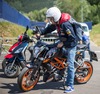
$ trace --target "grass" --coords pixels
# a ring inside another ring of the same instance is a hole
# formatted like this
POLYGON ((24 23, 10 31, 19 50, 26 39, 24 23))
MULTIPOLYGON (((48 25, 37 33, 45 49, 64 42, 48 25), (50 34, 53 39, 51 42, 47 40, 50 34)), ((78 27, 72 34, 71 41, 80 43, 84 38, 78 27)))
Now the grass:
MULTIPOLYGON (((20 26, 13 23, 5 22, 0 22, 0 38, 2 35, 3 39, 3 44, 7 44, 9 45, 5 45, 4 48, 8 50, 10 46, 10 45, 14 44, 17 40, 16 40, 20 34, 21 36, 22 32, 23 34, 26 29, 25 27, 20 26), (8 41, 9 42, 6 41, 7 39, 8 41), (15 39, 12 39, 13 38, 15 39)), ((28 34, 29 36, 33 34, 30 33, 33 31, 29 30, 28 29, 28 34)), ((0 39, 0 43, 1 45, 1 41, 0 39)))
MULTIPOLYGON (((17 37, 21 34, 26 30, 26 28, 15 24, 14 23, 4 22, 0 22, 0 36, 7 37, 17 37)), ((33 32, 29 30, 28 32, 29 36, 31 32, 33 32)))
POLYGON ((93 42, 97 45, 100 46, 100 24, 96 24, 98 25, 94 25, 92 31, 90 33, 90 37, 93 42))

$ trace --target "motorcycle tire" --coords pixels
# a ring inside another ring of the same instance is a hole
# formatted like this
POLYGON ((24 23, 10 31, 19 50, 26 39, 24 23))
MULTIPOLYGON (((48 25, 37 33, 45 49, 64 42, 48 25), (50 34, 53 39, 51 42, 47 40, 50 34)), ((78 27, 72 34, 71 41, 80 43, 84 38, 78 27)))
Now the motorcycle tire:
POLYGON ((90 79, 93 73, 93 68, 92 64, 88 61, 84 61, 83 67, 80 67, 76 69, 76 74, 77 74, 79 75, 75 76, 75 82, 79 84, 83 84, 87 83, 90 79))
POLYGON ((36 77, 31 77, 35 75, 33 74, 34 72, 34 68, 28 68, 26 67, 24 68, 23 69, 18 77, 17 83, 18 83, 20 89, 25 92, 26 91, 28 91, 34 88, 38 82, 39 80, 40 75, 39 71, 37 71, 35 70, 37 74, 36 77))
POLYGON ((4 70, 4 67, 5 69, 7 62, 8 64, 7 59, 4 59, 2 62, 2 70, 4 70))
POLYGON ((13 65, 12 69, 10 69, 12 64, 13 63, 7 63, 4 69, 4 73, 7 77, 12 78, 14 78, 18 76, 20 72, 20 67, 19 66, 15 64, 13 65))

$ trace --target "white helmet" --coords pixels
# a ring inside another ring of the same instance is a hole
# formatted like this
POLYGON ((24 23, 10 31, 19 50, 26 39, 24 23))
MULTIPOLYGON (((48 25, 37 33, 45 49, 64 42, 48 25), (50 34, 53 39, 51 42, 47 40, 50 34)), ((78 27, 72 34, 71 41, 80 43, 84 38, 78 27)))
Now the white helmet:
POLYGON ((48 18, 49 17, 53 17, 55 22, 59 21, 59 20, 61 16, 61 11, 56 7, 52 7, 48 9, 46 13, 46 17, 48 18))

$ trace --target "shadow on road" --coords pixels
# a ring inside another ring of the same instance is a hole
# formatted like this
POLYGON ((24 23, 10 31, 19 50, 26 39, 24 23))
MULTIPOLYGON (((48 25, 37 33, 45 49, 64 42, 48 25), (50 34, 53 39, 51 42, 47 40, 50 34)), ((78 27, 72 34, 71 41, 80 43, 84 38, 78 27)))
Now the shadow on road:
MULTIPOLYGON (((48 82, 50 83, 37 84, 35 88, 30 91, 34 90, 45 89, 59 89, 63 90, 62 82, 48 82)), ((0 88, 7 89, 9 89, 8 93, 12 94, 21 93, 22 94, 24 92, 21 91, 16 83, 12 83, 8 84, 4 83, 0 83, 3 85, 1 86, 0 87, 0 88)))
POLYGON ((3 72, 3 69, 0 69, 0 72, 3 72))
MULTIPOLYGON (((63 82, 46 82, 46 83, 41 81, 30 91, 34 90, 32 91, 36 90, 47 89, 45 90, 49 89, 53 89, 56 90, 54 89, 60 90, 64 90, 63 86, 63 82)), ((8 93, 11 94, 16 94, 21 93, 21 94, 25 92, 22 92, 19 88, 17 83, 8 83, 10 84, 4 83, 0 83, 3 85, 1 86, 0 87, 0 88, 7 89, 9 89, 8 93)))
POLYGON ((15 83, 5 84, 7 83, 0 83, 4 86, 0 86, 0 88, 5 89, 9 89, 8 93, 11 94, 21 93, 21 90, 19 89, 17 84, 15 83))
POLYGON ((3 70, 1 68, 0 70, 0 78, 7 78, 4 74, 3 70))

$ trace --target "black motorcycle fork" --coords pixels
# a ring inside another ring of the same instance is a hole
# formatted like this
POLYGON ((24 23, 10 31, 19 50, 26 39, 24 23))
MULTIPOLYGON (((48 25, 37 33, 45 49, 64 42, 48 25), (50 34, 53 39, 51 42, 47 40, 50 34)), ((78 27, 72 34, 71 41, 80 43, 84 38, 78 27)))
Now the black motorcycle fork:
POLYGON ((12 69, 14 64, 17 57, 15 57, 11 65, 10 69, 12 69))
POLYGON ((43 61, 39 60, 33 65, 32 78, 31 77, 32 80, 36 78, 37 74, 39 71, 41 65, 43 61))

